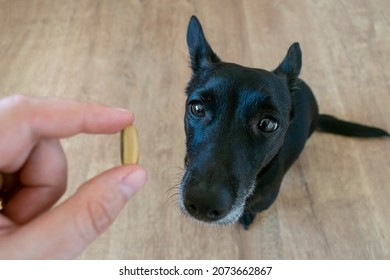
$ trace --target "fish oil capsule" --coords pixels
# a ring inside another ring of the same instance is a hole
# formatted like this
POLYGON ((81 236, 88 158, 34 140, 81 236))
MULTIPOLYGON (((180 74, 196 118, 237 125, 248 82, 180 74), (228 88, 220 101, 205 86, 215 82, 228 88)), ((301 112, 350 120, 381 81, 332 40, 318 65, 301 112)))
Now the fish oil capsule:
POLYGON ((137 131, 134 125, 130 125, 128 126, 122 130, 121 135, 121 158, 122 164, 138 164, 140 155, 139 148, 138 136, 137 131))

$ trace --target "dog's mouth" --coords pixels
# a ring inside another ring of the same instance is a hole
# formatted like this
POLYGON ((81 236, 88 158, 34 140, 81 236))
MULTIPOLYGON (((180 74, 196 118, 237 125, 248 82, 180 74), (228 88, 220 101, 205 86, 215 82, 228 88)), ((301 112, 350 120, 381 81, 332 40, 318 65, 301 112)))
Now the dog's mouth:
POLYGON ((200 196, 196 190, 192 192, 187 191, 191 188, 195 188, 191 184, 189 178, 191 177, 190 172, 186 169, 181 184, 180 184, 178 201, 180 210, 187 216, 194 219, 199 222, 208 224, 223 225, 228 225, 237 222, 244 212, 247 199, 251 196, 255 188, 254 182, 246 187, 239 186, 235 194, 230 196, 225 190, 212 191, 212 193, 206 193, 200 196))

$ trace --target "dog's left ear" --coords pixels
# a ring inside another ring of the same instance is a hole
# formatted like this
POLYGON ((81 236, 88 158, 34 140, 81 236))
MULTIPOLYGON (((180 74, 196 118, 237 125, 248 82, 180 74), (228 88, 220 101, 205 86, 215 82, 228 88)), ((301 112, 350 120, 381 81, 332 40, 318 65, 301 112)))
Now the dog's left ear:
POLYGON ((280 76, 284 76, 287 80, 290 89, 293 89, 295 87, 295 83, 299 75, 301 69, 302 63, 302 57, 301 50, 299 45, 300 44, 296 42, 290 46, 287 53, 285 57, 278 67, 274 70, 274 73, 280 76))
POLYGON ((212 63, 220 62, 221 61, 217 55, 213 51, 207 41, 205 37, 200 23, 196 16, 192 16, 189 23, 187 33, 187 43, 189 51, 191 58, 191 67, 194 73, 196 73, 202 68, 212 63))

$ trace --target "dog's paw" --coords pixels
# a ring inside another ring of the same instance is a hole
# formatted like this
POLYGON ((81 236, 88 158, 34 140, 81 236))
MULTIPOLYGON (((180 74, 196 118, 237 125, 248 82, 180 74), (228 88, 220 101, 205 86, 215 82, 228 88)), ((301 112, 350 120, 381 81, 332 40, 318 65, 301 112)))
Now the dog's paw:
POLYGON ((255 217, 256 217, 256 213, 246 212, 240 217, 239 222, 243 227, 246 230, 248 230, 250 225, 252 224, 255 217))

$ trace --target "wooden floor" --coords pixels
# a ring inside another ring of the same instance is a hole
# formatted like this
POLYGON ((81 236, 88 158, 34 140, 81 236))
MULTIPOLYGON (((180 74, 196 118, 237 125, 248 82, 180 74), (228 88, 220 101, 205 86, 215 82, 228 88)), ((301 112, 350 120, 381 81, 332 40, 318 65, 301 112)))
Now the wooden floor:
MULTIPOLYGON (((270 209, 259 216, 248 232, 235 225, 223 228, 201 225, 183 216, 178 209, 175 193, 182 174, 185 138, 183 130, 184 90, 190 75, 189 63, 185 35, 190 16, 195 13, 202 23, 208 40, 222 59, 253 67, 273 69, 281 60, 292 42, 299 41, 303 52, 302 76, 314 90, 322 111, 345 118, 390 129, 390 2, 386 0, 276 1, 227 1, 223 0, 185 1, 51 1, 28 1, 0 0, 0 97, 16 93, 47 96, 56 96, 101 103, 128 108, 135 112, 142 148, 141 163, 149 171, 149 181, 143 190, 131 201, 111 228, 81 255, 80 259, 390 259, 390 139, 360 140, 316 133, 309 141, 304 152, 285 178, 279 198, 270 209)), ((103 136, 80 135, 63 141, 69 164, 69 187, 65 197, 69 196, 80 184, 103 170, 119 163, 119 135, 103 136)))

